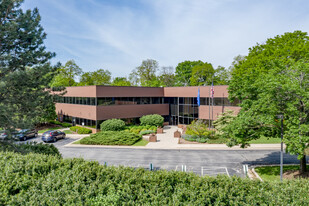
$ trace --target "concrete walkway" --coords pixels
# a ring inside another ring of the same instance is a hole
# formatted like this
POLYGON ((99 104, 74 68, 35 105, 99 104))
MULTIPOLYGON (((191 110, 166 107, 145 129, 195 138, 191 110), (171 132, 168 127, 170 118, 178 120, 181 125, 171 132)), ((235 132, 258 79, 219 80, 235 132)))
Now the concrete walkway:
MULTIPOLYGON (((188 150, 276 150, 280 151, 280 144, 253 144, 249 147, 244 149, 239 147, 240 146, 235 146, 231 148, 223 144, 206 144, 208 143, 200 144, 178 144, 178 138, 174 138, 174 132, 177 130, 181 132, 183 130, 175 126, 169 126, 164 127, 163 134, 157 134, 157 142, 150 142, 145 146, 119 146, 97 145, 82 145, 69 143, 64 147, 83 147, 106 148, 120 148, 143 149, 156 149, 177 150, 181 149, 188 150)), ((87 135, 75 135, 69 134, 66 136, 78 139, 87 135)))

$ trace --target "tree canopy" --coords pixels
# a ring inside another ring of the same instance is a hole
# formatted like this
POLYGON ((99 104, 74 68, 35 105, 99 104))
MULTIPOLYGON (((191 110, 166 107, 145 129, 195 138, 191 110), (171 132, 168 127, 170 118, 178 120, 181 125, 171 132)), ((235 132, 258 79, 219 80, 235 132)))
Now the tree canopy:
POLYGON ((247 145, 250 140, 259 138, 263 136, 271 138, 280 136, 280 121, 275 117, 279 114, 283 114, 284 118, 284 142, 287 146, 287 152, 293 154, 297 154, 301 162, 301 170, 305 171, 306 162, 305 149, 309 147, 309 92, 308 88, 309 82, 309 38, 306 32, 296 31, 291 33, 286 33, 269 39, 263 44, 259 44, 249 49, 249 54, 235 64, 232 70, 232 77, 229 86, 229 97, 233 100, 240 99, 242 108, 236 119, 225 129, 231 139, 231 144, 238 144, 247 145))
POLYGON ((76 64, 74 60, 70 60, 66 62, 64 66, 60 66, 57 71, 58 71, 58 73, 54 78, 51 84, 52 87, 69 86, 76 86, 77 84, 75 80, 78 76, 82 74, 82 69, 76 64))
POLYGON ((43 40, 47 37, 40 23, 41 18, 37 9, 23 11, 20 7, 23 0, 2 0, 0 3, 0 123, 0 127, 6 129, 30 127, 48 117, 55 114, 53 98, 48 87, 56 68, 51 66, 49 60, 56 55, 46 50, 43 40), (49 112, 53 110, 52 114, 49 112))
POLYGON ((80 80, 78 84, 79 86, 94 85, 110 85, 111 83, 111 72, 108 70, 101 69, 91 72, 86 72, 81 75, 80 80))

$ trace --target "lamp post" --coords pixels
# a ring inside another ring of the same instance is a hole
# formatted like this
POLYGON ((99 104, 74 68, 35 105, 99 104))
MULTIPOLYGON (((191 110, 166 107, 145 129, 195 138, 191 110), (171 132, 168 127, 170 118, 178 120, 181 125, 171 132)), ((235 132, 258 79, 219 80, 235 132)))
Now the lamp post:
POLYGON ((283 114, 277 115, 277 118, 280 119, 281 119, 281 146, 280 161, 280 180, 282 183, 283 177, 283 118, 284 118, 283 114))

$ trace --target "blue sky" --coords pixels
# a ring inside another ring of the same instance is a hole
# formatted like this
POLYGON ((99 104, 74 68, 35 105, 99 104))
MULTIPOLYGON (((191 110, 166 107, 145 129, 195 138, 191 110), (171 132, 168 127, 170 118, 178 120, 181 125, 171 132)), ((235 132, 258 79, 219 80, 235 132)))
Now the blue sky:
POLYGON ((53 62, 59 61, 63 63, 73 58, 84 71, 93 71, 101 68, 110 70, 113 76, 126 76, 145 59, 154 59, 158 61, 160 66, 171 66, 176 67, 178 63, 187 60, 200 60, 212 63, 215 68, 219 65, 226 67, 230 66, 234 57, 240 54, 245 56, 248 52, 248 48, 277 35, 296 30, 309 31, 309 0, 304 0, 26 0, 22 7, 25 9, 37 7, 42 17, 42 24, 47 34, 46 45, 48 50, 55 52, 57 55, 53 62))

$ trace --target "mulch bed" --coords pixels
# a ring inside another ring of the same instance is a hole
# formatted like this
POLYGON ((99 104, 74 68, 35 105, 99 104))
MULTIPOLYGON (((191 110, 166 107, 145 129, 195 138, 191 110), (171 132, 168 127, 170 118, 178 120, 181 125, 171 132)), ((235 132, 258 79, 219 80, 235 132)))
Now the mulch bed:
POLYGON ((286 179, 292 179, 305 178, 309 178, 309 171, 308 171, 304 173, 300 174, 299 170, 290 170, 283 173, 283 178, 286 179))

